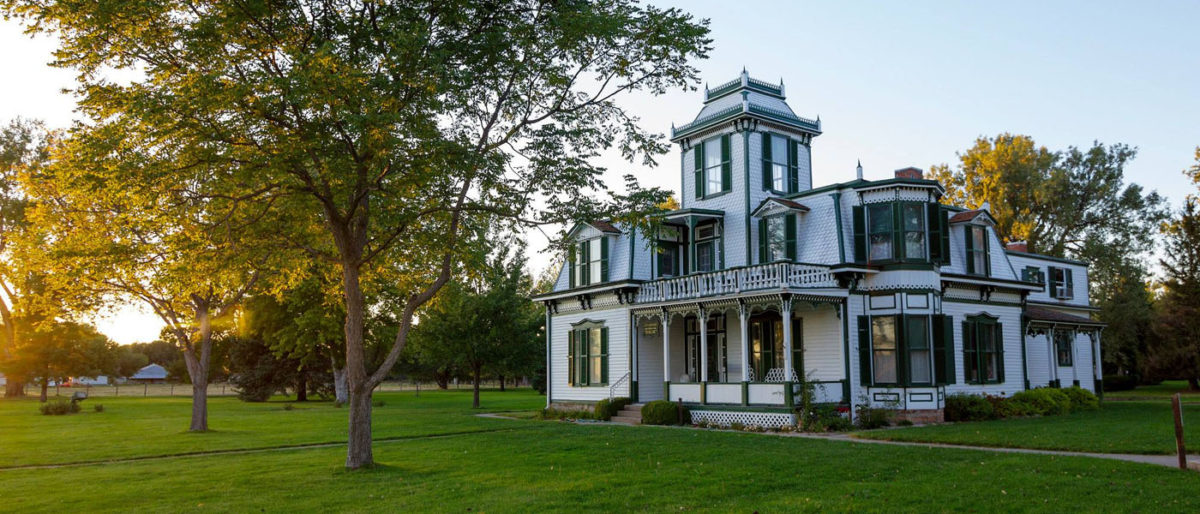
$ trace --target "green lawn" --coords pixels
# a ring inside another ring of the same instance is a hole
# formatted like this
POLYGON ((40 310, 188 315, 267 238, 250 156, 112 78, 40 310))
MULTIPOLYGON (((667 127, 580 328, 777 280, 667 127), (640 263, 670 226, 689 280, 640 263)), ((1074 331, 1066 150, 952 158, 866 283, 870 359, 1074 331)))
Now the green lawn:
MULTIPOLYGON (((397 436, 475 430, 464 434, 396 440, 376 443, 377 469, 355 472, 343 471, 344 448, 291 449, 258 453, 199 456, 90 465, 65 468, 0 470, 1 510, 19 512, 76 510, 99 511, 399 511, 404 510, 478 512, 681 510, 760 512, 803 511, 1119 511, 1192 512, 1200 510, 1200 474, 1147 465, 1095 459, 876 445, 700 430, 477 418, 470 414, 468 393, 382 395, 389 404, 376 412, 375 422, 397 436)), ((115 403, 105 412, 50 419, 30 413, 31 402, 0 403, 5 422, 0 438, 7 460, 72 462, 85 444, 57 450, 56 443, 64 433, 99 442, 121 440, 147 454, 193 448, 213 434, 187 434, 177 430, 186 423, 187 405, 153 401, 115 403), (137 431, 153 425, 146 418, 159 420, 169 426, 147 434, 137 431), (11 436, 28 441, 13 449, 11 436)), ((213 403, 213 427, 238 425, 221 443, 226 447, 337 438, 333 420, 344 424, 344 411, 322 404, 307 410, 283 411, 280 404, 248 405, 222 401, 213 403)), ((494 409, 536 409, 543 399, 527 392, 487 392, 483 403, 494 409)), ((89 449, 85 455, 121 453, 89 449)))
MULTIPOLYGON (((1071 413, 1067 415, 888 429, 859 433, 861 437, 899 441, 912 441, 999 447, 1011 447, 1112 453, 1175 454, 1174 428, 1171 405, 1163 402, 1110 401, 1103 404, 1100 410, 1071 413)), ((1191 453, 1200 453, 1200 405, 1184 405, 1185 441, 1192 441, 1191 453)))
POLYGON ((1114 400, 1168 400, 1176 393, 1181 393, 1181 400, 1185 402, 1200 402, 1200 392, 1189 391, 1187 381, 1165 381, 1157 385, 1140 386, 1132 390, 1124 391, 1106 392, 1104 398, 1114 400))

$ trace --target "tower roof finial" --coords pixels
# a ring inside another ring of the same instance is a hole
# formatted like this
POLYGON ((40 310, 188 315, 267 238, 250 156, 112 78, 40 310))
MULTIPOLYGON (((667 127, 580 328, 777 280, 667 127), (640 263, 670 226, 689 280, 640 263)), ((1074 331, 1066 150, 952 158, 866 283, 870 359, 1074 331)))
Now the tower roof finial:
POLYGON ((861 163, 861 159, 859 159, 857 165, 856 171, 858 180, 862 180, 863 178, 863 168, 861 163))

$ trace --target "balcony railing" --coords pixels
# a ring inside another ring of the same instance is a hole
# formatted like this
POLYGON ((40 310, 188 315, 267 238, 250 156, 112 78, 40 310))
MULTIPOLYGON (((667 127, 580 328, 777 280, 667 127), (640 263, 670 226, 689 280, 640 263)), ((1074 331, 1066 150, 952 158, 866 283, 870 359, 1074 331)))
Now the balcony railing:
POLYGON ((735 294, 754 291, 837 287, 837 281, 828 267, 819 265, 788 263, 772 263, 658 280, 642 284, 637 297, 637 303, 648 303, 735 294))

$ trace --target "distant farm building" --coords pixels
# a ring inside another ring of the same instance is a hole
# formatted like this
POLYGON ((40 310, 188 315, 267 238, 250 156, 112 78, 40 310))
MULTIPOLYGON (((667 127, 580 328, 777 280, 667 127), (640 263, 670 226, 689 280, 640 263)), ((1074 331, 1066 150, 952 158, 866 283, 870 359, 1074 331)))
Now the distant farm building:
POLYGON ((150 364, 137 371, 133 376, 129 378, 129 382, 142 383, 165 383, 167 376, 167 370, 158 364, 150 364))

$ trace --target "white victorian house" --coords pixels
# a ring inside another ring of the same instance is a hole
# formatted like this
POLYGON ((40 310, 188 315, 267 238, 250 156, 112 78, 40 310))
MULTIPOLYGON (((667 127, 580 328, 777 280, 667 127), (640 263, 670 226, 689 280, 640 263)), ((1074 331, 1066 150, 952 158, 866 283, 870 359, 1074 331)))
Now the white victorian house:
POLYGON ((864 181, 860 165, 856 180, 816 187, 812 184, 812 142, 821 132, 821 122, 797 116, 785 101, 784 87, 752 79, 745 72, 737 79, 705 91, 704 106, 693 121, 672 130, 680 151, 681 209, 664 214, 664 228, 649 241, 640 233, 600 220, 572 228, 572 252, 552 292, 537 297, 547 308, 548 404, 584 404, 615 396, 641 402, 662 399, 687 402, 696 420, 769 424, 792 423, 801 381, 813 383, 818 401, 845 406, 851 413, 861 404, 898 409, 900 416, 920 420, 941 419, 947 393, 1007 395, 1032 387, 1077 385, 1100 392, 1099 323, 1090 319, 1086 263, 1026 253, 1023 244, 1002 244, 986 207, 972 211, 938 203, 945 189, 913 167, 902 169, 886 180, 864 181))

